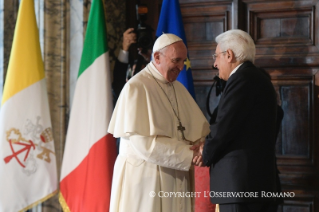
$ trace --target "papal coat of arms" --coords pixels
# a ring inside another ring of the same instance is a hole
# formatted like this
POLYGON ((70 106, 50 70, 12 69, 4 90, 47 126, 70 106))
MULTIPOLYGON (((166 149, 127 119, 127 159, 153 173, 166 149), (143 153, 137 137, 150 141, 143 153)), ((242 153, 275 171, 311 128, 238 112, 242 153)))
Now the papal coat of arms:
POLYGON ((47 163, 51 163, 51 159, 50 155, 55 156, 53 139, 52 134, 52 129, 50 128, 43 129, 43 125, 39 124, 40 118, 41 117, 37 117, 36 124, 32 123, 32 121, 28 119, 25 124, 23 133, 20 132, 20 129, 12 128, 6 132, 6 139, 11 150, 12 154, 5 157, 4 160, 7 165, 11 160, 16 160, 21 167, 23 172, 27 175, 30 175, 36 172, 39 160, 43 161, 47 163))

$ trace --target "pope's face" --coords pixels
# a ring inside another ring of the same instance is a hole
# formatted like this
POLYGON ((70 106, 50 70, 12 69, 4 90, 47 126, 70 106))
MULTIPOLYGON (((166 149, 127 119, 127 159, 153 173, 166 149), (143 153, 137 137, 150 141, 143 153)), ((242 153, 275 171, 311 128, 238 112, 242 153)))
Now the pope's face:
POLYGON ((176 80, 179 74, 183 69, 184 65, 184 61, 186 60, 187 56, 187 50, 185 44, 181 41, 174 43, 167 47, 167 49, 163 52, 158 53, 159 66, 159 70, 163 76, 168 82, 172 82, 176 80))

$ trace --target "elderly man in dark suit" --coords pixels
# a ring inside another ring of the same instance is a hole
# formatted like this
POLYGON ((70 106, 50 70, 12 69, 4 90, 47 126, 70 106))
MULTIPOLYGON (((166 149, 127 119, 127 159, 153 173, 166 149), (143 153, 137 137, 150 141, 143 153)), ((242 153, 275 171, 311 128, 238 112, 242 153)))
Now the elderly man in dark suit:
POLYGON ((210 166, 210 186, 211 190, 210 194, 212 203, 218 203, 220 207, 220 212, 264 212, 276 211, 275 203, 276 187, 275 142, 276 136, 276 116, 277 112, 276 93, 272 84, 268 76, 253 64, 255 55, 255 44, 251 37, 245 32, 241 30, 229 30, 216 37, 217 47, 213 56, 215 60, 214 66, 219 69, 219 77, 227 82, 220 100, 216 122, 210 126, 211 132, 202 146, 202 160, 199 160, 201 165, 210 166))

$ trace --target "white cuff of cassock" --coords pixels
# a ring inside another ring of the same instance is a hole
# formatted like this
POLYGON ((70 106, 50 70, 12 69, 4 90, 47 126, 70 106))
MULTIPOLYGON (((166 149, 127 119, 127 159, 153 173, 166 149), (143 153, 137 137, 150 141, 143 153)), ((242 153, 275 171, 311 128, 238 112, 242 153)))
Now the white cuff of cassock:
POLYGON ((132 135, 134 136, 130 136, 130 140, 133 147, 141 156, 145 160, 152 163, 165 167, 184 171, 188 171, 191 166, 193 155, 193 151, 189 149, 191 145, 186 144, 182 141, 180 141, 170 138, 166 137, 150 136, 149 137, 137 135, 132 135))

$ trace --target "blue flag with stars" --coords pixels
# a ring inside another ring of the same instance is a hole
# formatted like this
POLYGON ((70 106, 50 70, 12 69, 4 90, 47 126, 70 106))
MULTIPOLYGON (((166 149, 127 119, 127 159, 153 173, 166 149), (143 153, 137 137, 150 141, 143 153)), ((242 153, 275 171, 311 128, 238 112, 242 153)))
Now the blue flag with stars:
MULTIPOLYGON (((183 24, 179 2, 178 0, 163 0, 159 21, 156 33, 157 38, 158 37, 164 33, 171 33, 176 35, 180 37, 184 42, 187 48, 187 43, 183 24)), ((192 75, 189 57, 187 57, 187 59, 184 64, 185 64, 183 69, 180 73, 177 79, 180 82, 186 87, 189 92, 193 97, 195 100, 195 95, 192 75)))

